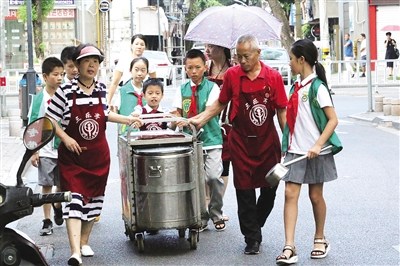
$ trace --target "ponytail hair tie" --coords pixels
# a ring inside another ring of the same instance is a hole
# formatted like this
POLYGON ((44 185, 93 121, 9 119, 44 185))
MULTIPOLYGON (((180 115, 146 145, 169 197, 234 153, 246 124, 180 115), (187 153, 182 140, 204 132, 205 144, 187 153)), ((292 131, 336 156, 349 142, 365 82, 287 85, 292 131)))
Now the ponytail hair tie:
POLYGON ((315 61, 315 64, 318 64, 318 61, 315 61))

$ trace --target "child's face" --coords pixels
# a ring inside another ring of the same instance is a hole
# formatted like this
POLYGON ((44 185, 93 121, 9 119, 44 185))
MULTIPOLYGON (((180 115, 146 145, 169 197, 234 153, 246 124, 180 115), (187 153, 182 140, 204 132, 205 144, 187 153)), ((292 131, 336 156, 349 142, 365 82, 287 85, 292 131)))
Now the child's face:
POLYGON ((65 72, 66 76, 69 80, 72 80, 78 73, 78 69, 72 60, 67 60, 67 61, 64 65, 65 72))
POLYGON ((47 87, 51 89, 56 89, 62 84, 63 78, 64 69, 61 67, 56 67, 47 75, 48 74, 43 74, 43 78, 46 84, 46 88, 47 87))
POLYGON ((162 91, 160 87, 156 85, 149 85, 146 90, 144 97, 147 103, 150 107, 154 109, 159 107, 160 102, 163 97, 163 95, 162 91))
POLYGON ((301 61, 302 61, 302 57, 298 58, 291 52, 289 54, 290 61, 289 63, 291 70, 292 74, 295 75, 299 74, 301 70, 302 66, 301 61))
POLYGON ((204 61, 199 57, 197 58, 187 58, 185 65, 185 69, 187 74, 192 81, 197 85, 201 83, 203 77, 205 72, 207 71, 207 67, 204 61))
POLYGON ((138 60, 133 66, 131 70, 132 78, 133 82, 138 84, 143 82, 144 79, 148 73, 148 70, 146 65, 143 60, 138 60))

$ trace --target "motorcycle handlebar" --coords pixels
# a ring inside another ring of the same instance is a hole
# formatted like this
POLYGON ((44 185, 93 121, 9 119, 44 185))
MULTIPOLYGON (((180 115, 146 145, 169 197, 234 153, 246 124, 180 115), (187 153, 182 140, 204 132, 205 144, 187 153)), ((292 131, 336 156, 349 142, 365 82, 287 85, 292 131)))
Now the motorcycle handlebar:
POLYGON ((38 193, 34 194, 31 196, 32 204, 33 207, 37 207, 47 203, 66 202, 70 202, 72 198, 72 195, 70 191, 66 192, 61 192, 45 194, 38 193))

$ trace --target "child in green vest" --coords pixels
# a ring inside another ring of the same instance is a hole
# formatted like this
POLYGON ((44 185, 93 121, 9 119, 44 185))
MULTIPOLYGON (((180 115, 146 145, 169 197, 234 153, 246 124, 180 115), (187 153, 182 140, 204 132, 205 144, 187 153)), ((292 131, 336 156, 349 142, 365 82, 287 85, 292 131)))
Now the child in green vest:
MULTIPOLYGON (((45 112, 54 94, 63 81, 64 71, 63 63, 58 59, 54 57, 50 57, 45 59, 42 65, 42 72, 46 87, 35 95, 32 101, 29 112, 29 123, 45 115, 45 112)), ((31 162, 33 166, 38 168, 38 183, 42 188, 42 193, 44 194, 51 193, 53 186, 56 186, 56 191, 60 191, 59 174, 57 163, 58 154, 57 150, 59 142, 59 138, 55 137, 52 142, 49 143, 37 152, 31 157, 31 162)), ((51 208, 51 204, 44 204, 43 207, 44 217, 42 229, 40 231, 40 235, 44 236, 52 234, 53 230, 53 224, 50 218, 51 208)), ((63 225, 62 211, 62 207, 60 203, 53 204, 54 214, 54 220, 57 225, 63 225)))
MULTIPOLYGON (((222 170, 222 136, 219 124, 219 117, 215 115, 204 127, 204 132, 200 135, 200 139, 203 143, 203 151, 206 156, 204 162, 206 183, 209 187, 210 191, 210 201, 208 205, 208 213, 202 214, 202 227, 200 231, 206 230, 209 218, 213 221, 215 229, 218 231, 224 230, 226 226, 222 214, 224 182, 221 178, 222 170)), ((186 73, 191 80, 181 86, 174 99, 173 108, 176 108, 175 114, 187 118, 192 117, 202 112, 218 98, 220 90, 218 85, 204 77, 204 74, 207 70, 206 59, 203 53, 199 50, 195 49, 191 49, 187 53, 184 61, 186 73)), ((188 126, 185 122, 179 122, 174 126, 183 127, 188 126)))
MULTIPOLYGON (((146 58, 142 57, 137 58, 133 59, 130 65, 130 69, 132 77, 125 85, 120 88, 120 103, 118 107, 118 113, 124 115, 129 115, 133 113, 139 115, 142 113, 142 108, 146 103, 145 99, 143 98, 143 94, 142 90, 143 86, 143 82, 148 73, 149 62, 146 58)), ((126 133, 126 125, 120 125, 119 133, 126 133)))
POLYGON ((286 115, 286 123, 282 138, 282 152, 286 152, 285 162, 293 160, 303 155, 307 155, 307 160, 303 160, 289 166, 289 171, 282 179, 285 183, 284 223, 285 231, 285 244, 282 252, 276 259, 277 264, 293 264, 297 262, 298 258, 295 247, 295 232, 298 210, 298 199, 300 195, 302 184, 308 184, 309 196, 313 209, 315 227, 313 248, 310 255, 311 259, 321 259, 327 256, 331 247, 325 236, 326 205, 323 194, 324 183, 337 179, 337 173, 333 155, 342 149, 341 143, 334 131, 338 123, 338 120, 327 84, 324 67, 318 61, 318 51, 312 41, 306 39, 296 41, 292 46, 290 52, 290 67, 294 75, 299 75, 299 79, 295 83, 290 91, 286 115), (332 149, 321 151, 327 145, 332 145, 332 149))

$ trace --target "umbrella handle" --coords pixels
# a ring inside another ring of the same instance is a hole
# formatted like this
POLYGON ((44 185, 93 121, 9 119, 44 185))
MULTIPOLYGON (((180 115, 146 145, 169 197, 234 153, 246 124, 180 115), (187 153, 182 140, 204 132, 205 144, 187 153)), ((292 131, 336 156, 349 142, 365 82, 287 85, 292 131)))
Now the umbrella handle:
MULTIPOLYGON (((307 158, 307 154, 302 156, 301 156, 288 162, 282 164, 285 166, 288 166, 302 160, 307 158)), ((332 148, 332 145, 329 145, 321 149, 321 152, 332 148)))

